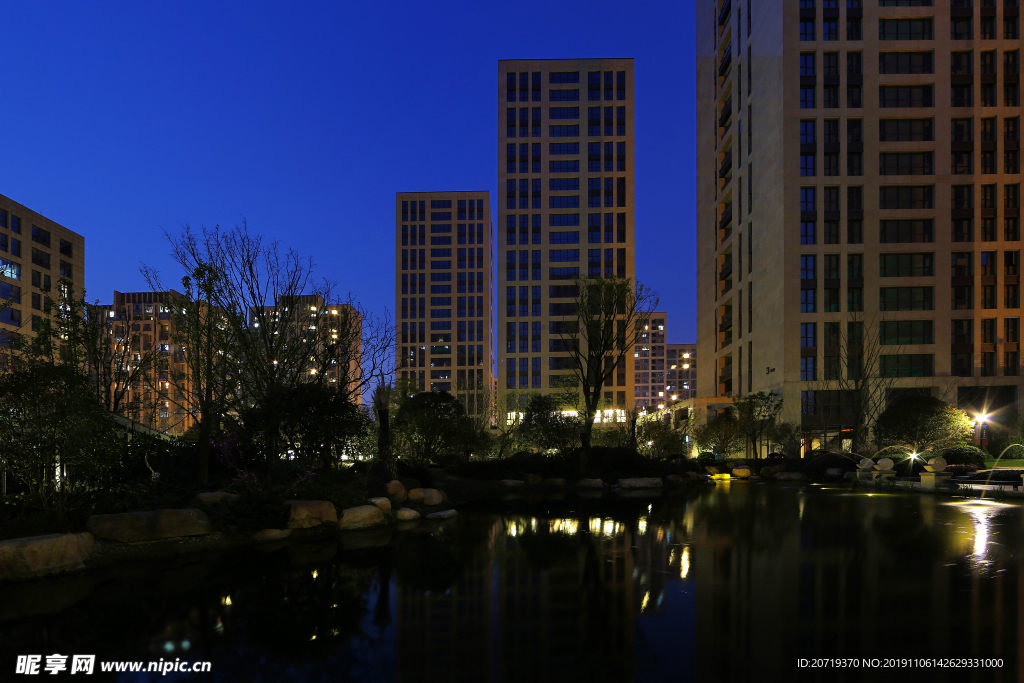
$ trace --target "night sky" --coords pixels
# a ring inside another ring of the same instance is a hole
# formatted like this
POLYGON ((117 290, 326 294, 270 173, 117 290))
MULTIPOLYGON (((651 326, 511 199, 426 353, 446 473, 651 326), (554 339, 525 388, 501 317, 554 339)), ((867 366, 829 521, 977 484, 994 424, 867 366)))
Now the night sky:
POLYGON ((497 60, 520 58, 634 57, 636 85, 636 268, 639 280, 660 292, 671 344, 696 341, 694 2, 655 3, 591 2, 253 3, 8 3, 4 10, 2 142, 0 192, 86 237, 86 298, 110 302, 113 292, 146 290, 139 263, 156 266, 168 287, 181 280, 162 233, 184 226, 234 226, 244 218, 251 229, 315 258, 318 274, 335 280, 373 311, 394 310, 394 192, 490 189, 493 209, 497 198, 497 60))

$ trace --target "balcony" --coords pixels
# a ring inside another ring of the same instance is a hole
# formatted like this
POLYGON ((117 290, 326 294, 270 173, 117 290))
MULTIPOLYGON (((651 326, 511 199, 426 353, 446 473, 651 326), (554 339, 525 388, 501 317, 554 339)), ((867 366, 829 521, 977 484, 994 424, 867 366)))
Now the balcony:
POLYGON ((725 230, 729 226, 732 221, 732 206, 730 203, 722 213, 719 223, 720 230, 725 230))
POLYGON ((719 128, 727 128, 731 121, 732 110, 731 101, 731 96, 730 99, 726 101, 722 108, 718 122, 719 128))
POLYGON ((733 164, 731 149, 725 156, 719 170, 719 178, 725 178, 729 176, 731 172, 733 164))
POLYGON ((732 316, 730 312, 730 314, 724 314, 721 318, 719 329, 720 332, 725 332, 731 329, 733 324, 732 316))
POLYGON ((728 73, 731 66, 731 43, 727 48, 721 59, 718 73, 719 77, 724 77, 728 73))
POLYGON ((719 26, 723 26, 728 19, 731 11, 731 0, 726 0, 725 4, 719 14, 717 22, 719 26))
POLYGON ((732 275, 733 269, 733 264, 731 256, 723 265, 719 273, 719 279, 724 281, 728 279, 732 275))

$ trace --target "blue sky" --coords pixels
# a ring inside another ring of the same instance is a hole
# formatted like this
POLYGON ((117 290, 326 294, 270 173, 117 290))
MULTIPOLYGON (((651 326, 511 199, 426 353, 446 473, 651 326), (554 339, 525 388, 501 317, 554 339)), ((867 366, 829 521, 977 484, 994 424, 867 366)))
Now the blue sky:
POLYGON ((169 286, 180 278, 162 233, 184 226, 233 226, 245 218, 250 228, 316 259, 317 273, 334 280, 372 310, 394 309, 394 191, 489 188, 494 205, 497 187, 497 60, 515 58, 635 57, 637 277, 661 293, 661 308, 669 312, 669 342, 696 341, 695 226, 695 90, 693 2, 654 3, 406 3, 189 3, 11 3, 4 9, 1 193, 85 236, 87 298, 109 301, 114 291, 144 290, 139 263, 156 266, 169 286))

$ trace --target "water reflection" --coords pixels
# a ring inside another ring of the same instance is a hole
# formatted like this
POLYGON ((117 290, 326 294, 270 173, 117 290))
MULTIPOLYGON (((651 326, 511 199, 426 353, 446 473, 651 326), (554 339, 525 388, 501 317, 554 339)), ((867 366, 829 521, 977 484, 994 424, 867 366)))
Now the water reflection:
MULTIPOLYGON (((979 680, 1017 680, 1021 673, 1016 655, 1024 612, 1024 568, 1014 550, 1021 545, 1021 510, 1017 506, 898 493, 861 494, 847 489, 745 485, 696 489, 651 501, 574 499, 518 503, 514 514, 484 507, 466 511, 455 521, 396 534, 389 545, 351 552, 330 541, 266 548, 175 566, 118 569, 0 588, 0 667, 20 653, 98 654, 100 659, 209 659, 214 663, 212 680, 473 681, 619 681, 670 680, 731 681, 860 679, 860 674, 795 669, 798 657, 946 657, 995 655, 1004 658, 1004 669, 983 674, 979 680)), ((931 680, 960 680, 942 671, 931 671, 931 680)))

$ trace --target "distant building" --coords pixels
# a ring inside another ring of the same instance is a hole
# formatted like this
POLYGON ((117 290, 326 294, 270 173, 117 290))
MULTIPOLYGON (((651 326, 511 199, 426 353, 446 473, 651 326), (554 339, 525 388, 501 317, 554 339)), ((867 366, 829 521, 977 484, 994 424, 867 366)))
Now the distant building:
POLYGON ((420 391, 447 391, 461 399, 470 415, 480 415, 486 410, 487 397, 493 384, 493 263, 489 191, 452 191, 448 192, 402 192, 396 194, 396 243, 397 379, 409 381, 420 391))
POLYGON ((189 410, 187 397, 191 387, 183 346, 176 339, 175 319, 168 307, 169 300, 180 295, 172 290, 167 292, 114 292, 112 304, 99 307, 109 332, 111 366, 109 380, 111 394, 118 395, 116 412, 146 426, 167 434, 183 434, 195 423, 194 416, 189 410))
POLYGON ((696 344, 666 344, 668 330, 668 317, 666 312, 652 312, 649 317, 637 323, 642 327, 634 351, 636 408, 643 410, 658 410, 696 395, 696 344))

